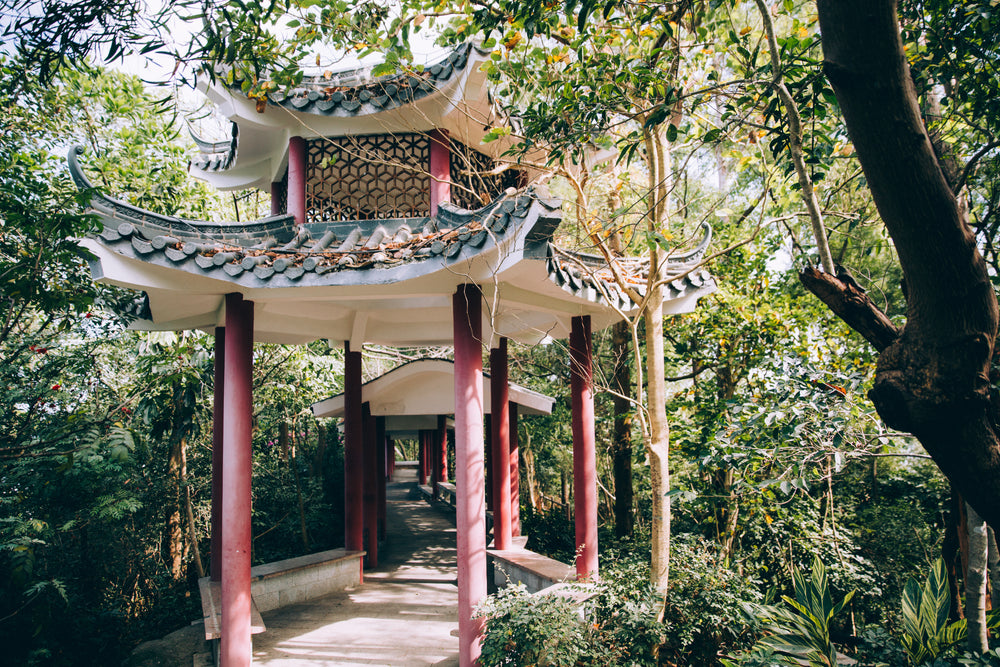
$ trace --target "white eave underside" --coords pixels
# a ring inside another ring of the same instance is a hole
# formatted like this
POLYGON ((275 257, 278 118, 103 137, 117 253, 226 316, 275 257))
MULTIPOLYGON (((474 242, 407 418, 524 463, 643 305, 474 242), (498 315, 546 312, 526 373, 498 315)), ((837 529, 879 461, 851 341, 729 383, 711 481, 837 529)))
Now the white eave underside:
MULTIPOLYGON (((454 413, 455 406, 454 389, 454 363, 443 359, 424 359, 403 365, 363 385, 362 390, 362 401, 369 403, 372 415, 388 416, 450 415, 454 413)), ((509 401, 518 404, 520 415, 550 415, 556 399, 512 383, 509 386, 509 401)), ((313 404, 312 409, 315 417, 341 417, 344 413, 344 395, 340 394, 313 404)), ((488 374, 483 373, 483 400, 484 414, 492 414, 488 374)))

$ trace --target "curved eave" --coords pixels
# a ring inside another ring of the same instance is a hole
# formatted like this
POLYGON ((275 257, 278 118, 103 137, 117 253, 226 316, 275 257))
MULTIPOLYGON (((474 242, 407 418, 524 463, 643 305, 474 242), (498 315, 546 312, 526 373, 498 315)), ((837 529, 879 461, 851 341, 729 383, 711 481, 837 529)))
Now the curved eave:
MULTIPOLYGON (((261 114, 256 100, 249 99, 241 91, 217 82, 204 90, 221 113, 239 126, 239 151, 227 165, 222 154, 191 161, 191 173, 223 190, 253 187, 269 189, 271 181, 279 180, 287 161, 287 144, 290 136, 310 138, 392 133, 426 132, 435 129, 446 130, 451 137, 496 159, 511 146, 507 138, 481 145, 482 137, 495 120, 484 73, 477 67, 486 55, 475 47, 464 45, 462 67, 450 65, 447 73, 432 74, 442 63, 426 67, 427 77, 397 75, 380 78, 344 92, 341 86, 325 86, 321 83, 314 84, 315 90, 300 89, 298 95, 272 97, 261 114), (414 90, 414 86, 399 87, 398 80, 419 77, 418 92, 400 95, 400 90, 414 90), (367 98, 349 109, 331 98, 345 96, 367 98), (392 96, 377 93, 387 89, 393 92, 392 96)), ((457 50, 443 60, 447 62, 456 57, 457 50)))
MULTIPOLYGON (((421 359, 404 364, 362 385, 362 401, 369 403, 373 416, 403 416, 448 415, 454 413, 454 362, 443 359, 421 359)), ((554 398, 515 384, 509 383, 509 401, 519 405, 519 415, 550 415, 555 402, 554 398)), ((344 416, 344 394, 339 394, 313 404, 312 409, 316 417, 332 418, 344 416)), ((489 374, 483 373, 484 414, 491 414, 489 374)))

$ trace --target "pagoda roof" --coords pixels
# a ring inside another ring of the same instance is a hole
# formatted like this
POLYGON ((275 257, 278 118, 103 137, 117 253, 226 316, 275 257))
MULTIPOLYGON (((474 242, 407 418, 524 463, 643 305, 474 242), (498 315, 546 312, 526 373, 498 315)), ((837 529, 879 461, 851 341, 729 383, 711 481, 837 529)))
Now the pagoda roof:
MULTIPOLYGON (((224 323, 224 294, 238 292, 258 304, 255 314, 255 339, 262 342, 301 343, 317 339, 407 345, 451 344, 451 298, 460 284, 479 283, 486 300, 483 328, 485 337, 502 336, 527 343, 568 336, 572 316, 591 315, 595 329, 605 328, 636 307, 614 282, 601 258, 558 250, 551 238, 561 220, 560 203, 538 187, 519 192, 510 190, 493 203, 473 212, 443 203, 434 217, 370 221, 318 222, 297 226, 290 215, 274 216, 247 223, 213 223, 159 215, 100 194, 93 195, 88 208, 102 220, 104 230, 84 243, 98 256, 91 268, 95 279, 144 292, 137 306, 135 328, 154 330, 211 329, 224 323)), ((693 268, 707 243, 707 235, 698 250, 669 264, 669 274, 678 277, 666 286, 665 313, 690 312, 698 298, 715 290, 715 283, 705 269, 693 268)), ((81 188, 92 188, 78 163, 75 148, 69 158, 71 174, 81 188)), ((640 291, 645 280, 642 266, 622 264, 627 276, 640 291)))
POLYGON ((429 66, 372 78, 370 67, 308 77, 290 91, 276 91, 260 102, 243 94, 240 80, 226 71, 217 72, 215 82, 202 88, 221 113, 232 122, 229 139, 214 142, 195 137, 199 152, 190 162, 192 174, 224 190, 255 187, 269 191, 272 182, 279 181, 287 162, 287 144, 292 135, 306 138, 420 132, 438 129, 447 131, 451 137, 497 159, 509 146, 509 140, 502 139, 482 145, 480 141, 496 117, 484 74, 476 65, 490 53, 466 42, 429 66))
MULTIPOLYGON (((361 401, 369 403, 372 416, 432 416, 453 414, 455 407, 454 384, 454 362, 447 359, 419 359, 401 365, 363 384, 361 401)), ((509 401, 518 404, 520 415, 550 415, 556 399, 513 383, 509 383, 509 401)), ((316 417, 340 417, 344 415, 344 393, 313 403, 312 410, 316 417)), ((492 414, 489 386, 489 374, 483 372, 483 400, 484 414, 492 414)))

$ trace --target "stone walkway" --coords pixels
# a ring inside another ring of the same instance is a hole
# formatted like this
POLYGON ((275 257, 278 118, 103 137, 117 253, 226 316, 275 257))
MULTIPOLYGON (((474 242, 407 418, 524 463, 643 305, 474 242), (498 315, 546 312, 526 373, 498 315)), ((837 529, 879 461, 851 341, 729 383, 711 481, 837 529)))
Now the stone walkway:
POLYGON ((365 572, 364 584, 353 590, 264 613, 266 632, 254 636, 253 663, 269 667, 310 667, 342 665, 457 666, 458 661, 455 527, 451 521, 424 501, 415 487, 415 472, 411 469, 397 469, 396 479, 387 486, 387 538, 380 554, 380 567, 365 572))

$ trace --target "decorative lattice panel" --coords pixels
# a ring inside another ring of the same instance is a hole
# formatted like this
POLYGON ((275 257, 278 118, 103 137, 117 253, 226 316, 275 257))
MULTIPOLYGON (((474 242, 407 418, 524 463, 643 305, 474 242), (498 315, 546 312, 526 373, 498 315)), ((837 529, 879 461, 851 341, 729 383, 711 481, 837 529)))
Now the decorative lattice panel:
POLYGON ((497 164, 493 159, 457 141, 451 141, 450 175, 453 184, 451 188, 451 201, 457 205, 470 210, 475 210, 494 200, 509 187, 521 187, 521 172, 515 169, 508 169, 498 173, 493 173, 497 164))
POLYGON ((306 190, 307 221, 312 222, 328 222, 416 217, 428 216, 430 181, 427 171, 429 160, 430 142, 426 135, 413 133, 313 139, 308 141, 307 167, 309 175, 306 190))

